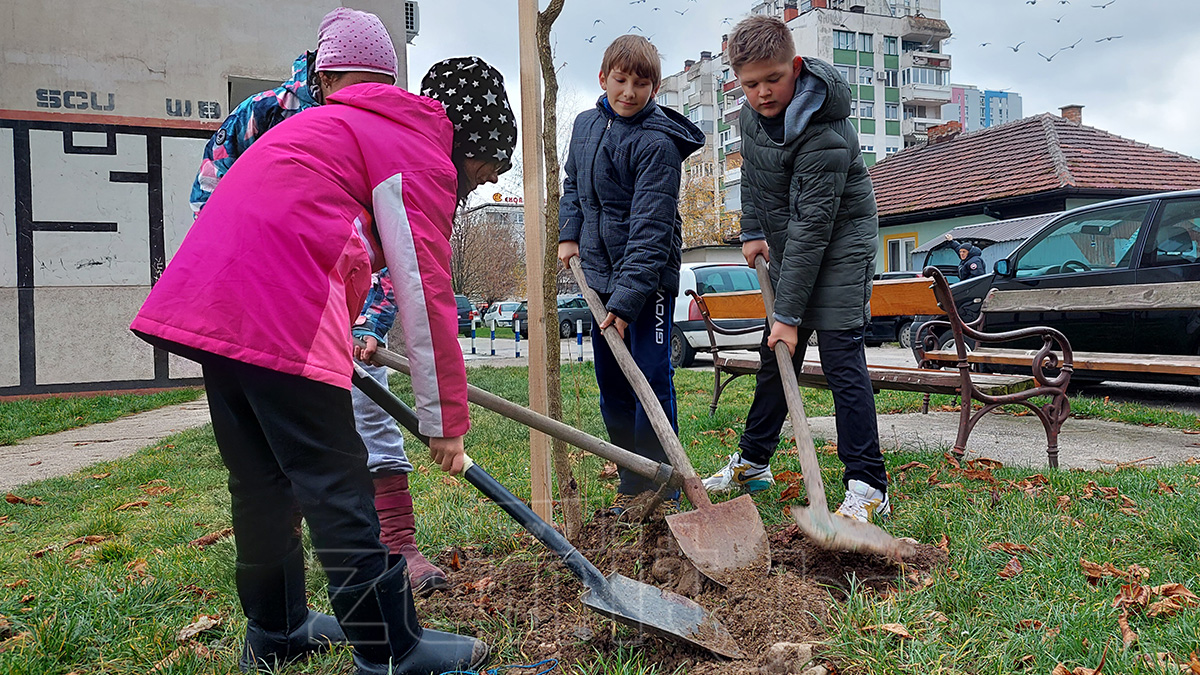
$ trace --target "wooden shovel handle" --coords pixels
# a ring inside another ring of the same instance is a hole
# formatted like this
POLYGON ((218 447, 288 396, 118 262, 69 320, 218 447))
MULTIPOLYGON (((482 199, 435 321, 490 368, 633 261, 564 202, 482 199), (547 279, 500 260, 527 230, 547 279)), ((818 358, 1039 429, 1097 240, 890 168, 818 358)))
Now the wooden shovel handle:
MULTIPOLYGON (((819 514, 828 512, 827 500, 814 444, 805 411, 791 355, 786 345, 781 341, 774 346, 774 353, 779 365, 782 386, 788 407, 810 507, 819 514)), ((769 331, 773 326, 774 291, 770 280, 766 260, 759 255, 755 260, 769 331)))
MULTIPOLYGON (((610 326, 601 332, 622 371, 639 399, 655 433, 662 445, 670 462, 683 479, 682 490, 696 508, 711 507, 711 501, 683 448, 658 399, 644 375, 638 367, 615 326, 610 326)), ((596 327, 609 313, 598 295, 587 284, 578 255, 569 259, 569 266, 596 321, 596 327)))

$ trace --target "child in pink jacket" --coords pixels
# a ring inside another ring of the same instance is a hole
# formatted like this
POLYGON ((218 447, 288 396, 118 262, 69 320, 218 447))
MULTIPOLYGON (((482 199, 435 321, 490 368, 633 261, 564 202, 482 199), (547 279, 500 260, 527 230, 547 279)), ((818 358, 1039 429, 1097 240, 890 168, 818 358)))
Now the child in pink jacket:
POLYGON ((464 364, 457 340, 456 304, 450 282, 449 239, 455 206, 474 188, 509 167, 517 129, 499 73, 478 59, 457 59, 437 65, 422 85, 442 101, 411 94, 392 85, 395 60, 389 36, 373 15, 357 12, 344 16, 350 30, 379 32, 378 51, 345 50, 336 30, 321 37, 316 70, 324 77, 356 79, 330 96, 326 104, 284 121, 256 142, 225 175, 131 326, 150 343, 201 362, 217 443, 228 470, 238 562, 238 593, 249 621, 243 670, 268 667, 305 655, 336 630, 327 617, 304 606, 304 582, 291 515, 296 501, 309 524, 314 546, 328 576, 331 606, 354 652, 358 673, 427 673, 480 668, 489 648, 479 640, 420 628, 403 557, 387 570, 387 550, 380 542, 365 448, 355 429, 349 389, 353 358, 348 336, 371 282, 371 272, 387 265, 391 271, 410 359, 415 363, 413 387, 421 432, 430 437, 433 459, 452 474, 463 469, 463 436, 469 428, 464 364), (471 95, 470 120, 456 109, 471 95))

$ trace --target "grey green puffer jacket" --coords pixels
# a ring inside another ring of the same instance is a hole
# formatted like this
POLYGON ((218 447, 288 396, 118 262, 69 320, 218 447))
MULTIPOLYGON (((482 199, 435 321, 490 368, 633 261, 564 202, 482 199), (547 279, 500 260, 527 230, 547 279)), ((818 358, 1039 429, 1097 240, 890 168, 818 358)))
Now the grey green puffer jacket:
POLYGON ((793 99, 785 110, 784 143, 772 141, 760 124, 761 117, 747 104, 740 115, 744 162, 742 241, 766 239, 769 248, 771 278, 776 290, 775 318, 784 323, 817 330, 848 330, 863 326, 869 319, 869 301, 877 247, 878 221, 872 184, 860 152, 858 135, 848 118, 851 106, 850 87, 831 65, 806 56, 793 99))

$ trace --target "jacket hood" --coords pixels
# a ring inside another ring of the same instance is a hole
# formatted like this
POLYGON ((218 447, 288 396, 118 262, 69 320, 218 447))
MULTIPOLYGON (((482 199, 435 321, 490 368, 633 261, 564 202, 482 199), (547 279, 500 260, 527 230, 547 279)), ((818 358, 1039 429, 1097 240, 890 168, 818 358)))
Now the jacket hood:
MULTIPOLYGON (((378 83, 360 83, 343 88, 328 97, 328 102, 348 105, 376 113, 405 128, 435 139, 439 136, 439 128, 445 125, 445 130, 450 130, 450 123, 441 103, 432 99, 409 92, 397 86, 378 83)), ((450 148, 446 147, 448 156, 450 148)))
POLYGON ((785 125, 784 144, 790 143, 800 136, 811 123, 828 123, 849 117, 851 110, 851 93, 849 85, 833 66, 819 59, 804 56, 801 73, 796 82, 795 93, 785 112, 785 125))
POLYGON ((310 60, 316 56, 312 52, 307 52, 298 56, 293 63, 293 73, 290 79, 282 84, 282 88, 291 92, 299 98, 304 108, 319 105, 309 84, 308 79, 310 60))
MULTIPOLYGON (((665 133, 675 143, 682 157, 686 158, 704 146, 706 142, 705 134, 692 122, 680 113, 672 109, 658 106, 652 99, 638 114, 625 120, 629 123, 640 124, 645 128, 665 133)), ((602 95, 597 102, 597 107, 605 118, 616 120, 620 117, 607 105, 607 95, 602 95)))

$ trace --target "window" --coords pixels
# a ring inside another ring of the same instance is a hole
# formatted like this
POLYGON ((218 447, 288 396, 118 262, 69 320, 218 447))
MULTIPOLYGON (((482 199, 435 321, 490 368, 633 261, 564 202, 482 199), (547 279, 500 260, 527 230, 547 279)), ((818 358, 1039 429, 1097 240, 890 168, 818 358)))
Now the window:
POLYGON ((856 34, 852 32, 834 30, 835 49, 856 50, 856 34))
POLYGON ((759 286, 756 273, 747 267, 739 266, 723 266, 718 266, 695 269, 698 294, 759 290, 759 286))
POLYGON ((938 69, 917 67, 905 70, 905 85, 910 83, 917 84, 936 85, 940 86, 946 84, 946 72, 938 69))
POLYGON ((914 234, 913 236, 903 236, 887 239, 887 271, 907 271, 912 269, 911 259, 916 246, 916 239, 914 234))
POLYGON ((886 69, 882 72, 884 73, 884 85, 890 87, 898 87, 898 71, 895 69, 886 69))
POLYGON ((875 116, 874 111, 874 106, 873 102, 864 101, 859 103, 859 117, 868 118, 872 118, 875 116))
POLYGON ((837 65, 835 67, 845 80, 848 83, 853 84, 856 80, 856 68, 851 66, 837 65))
POLYGON ((885 153, 889 155, 899 152, 900 148, 897 146, 887 146, 885 149, 885 153))
POLYGON ((858 68, 858 83, 865 85, 872 85, 874 80, 874 70, 869 67, 858 68))
POLYGON ((858 36, 859 40, 859 45, 858 50, 864 52, 873 52, 873 34, 860 33, 858 36))
POLYGON ((885 103, 885 119, 890 120, 899 120, 899 104, 893 103, 885 103))
POLYGON ((1189 264, 1200 262, 1200 201, 1175 200, 1164 203, 1155 241, 1154 257, 1152 264, 1158 266, 1189 264))
POLYGON ((898 38, 893 36, 885 36, 883 46, 885 55, 899 55, 899 49, 898 38))
POLYGON ((874 152, 874 146, 872 145, 865 145, 865 144, 860 146, 862 152, 874 152))
POLYGON ((1065 220, 1051 230, 1039 236, 1039 240, 1021 256, 1014 267, 1017 278, 1077 273, 1130 267, 1132 263, 1132 251, 1150 204, 1138 204, 1094 211, 1065 220))

